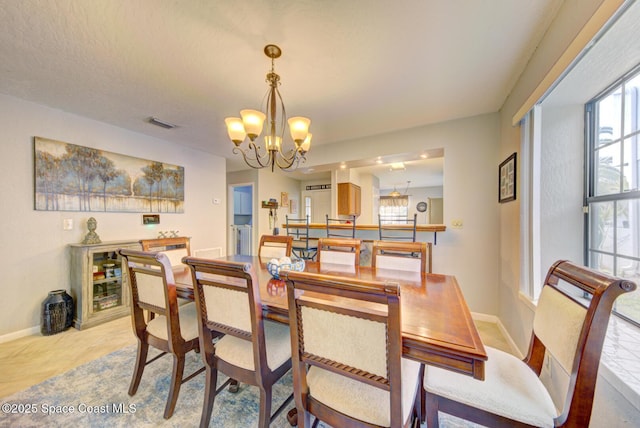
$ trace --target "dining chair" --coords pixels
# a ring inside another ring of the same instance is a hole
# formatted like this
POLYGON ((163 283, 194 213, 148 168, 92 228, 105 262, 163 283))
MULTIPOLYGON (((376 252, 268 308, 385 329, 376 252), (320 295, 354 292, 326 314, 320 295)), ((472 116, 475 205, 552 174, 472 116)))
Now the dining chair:
POLYGON ((183 260, 190 268, 192 273, 200 339, 201 354, 206 370, 206 380, 203 407, 200 423, 200 427, 207 427, 210 422, 215 397, 232 379, 256 386, 260 389, 260 407, 257 425, 262 428, 270 424, 291 400, 292 395, 271 415, 272 387, 291 367, 291 353, 289 327, 285 324, 263 319, 259 287, 254 268, 251 264, 221 260, 211 260, 188 257, 183 260), (230 378, 216 390, 218 370, 230 378), (222 335, 214 345, 213 338, 217 335, 222 335))
POLYGON ((527 356, 523 361, 503 351, 487 347, 488 360, 485 364, 485 381, 480 381, 439 368, 428 366, 425 371, 424 380, 427 427, 438 427, 438 410, 483 425, 494 427, 530 427, 589 427, 601 353, 613 304, 618 296, 636 289, 636 283, 610 276, 568 261, 558 261, 549 270, 539 298, 533 321, 533 330, 527 356), (556 378, 552 383, 546 381, 545 374, 549 366, 558 367, 553 373, 556 378), (557 385, 566 385, 563 391, 559 391, 557 385), (553 396, 560 398, 554 403, 553 396))
POLYGON ((422 373, 421 364, 402 357, 401 304, 398 284, 337 277, 311 273, 289 271, 286 275, 290 324, 296 327, 291 329, 291 340, 294 394, 297 412, 298 427, 309 427, 312 414, 316 419, 313 426, 320 420, 334 427, 405 427, 421 417, 418 396, 422 373), (346 298, 351 302, 346 305, 339 300, 346 298))
POLYGON ((162 252, 166 254, 173 269, 181 268, 185 267, 182 261, 183 257, 191 255, 190 244, 190 237, 171 237, 169 238, 143 239, 139 241, 143 251, 152 252, 162 252))
POLYGON ((261 258, 269 259, 273 258, 290 257, 292 252, 293 238, 292 236, 276 235, 261 235, 258 252, 258 256, 261 258))
POLYGON ((346 218, 329 218, 329 214, 326 214, 326 230, 327 238, 348 238, 355 239, 356 223, 356 215, 351 215, 346 218))
POLYGON ((309 216, 302 218, 290 218, 287 214, 285 226, 287 232, 287 236, 293 236, 293 241, 292 252, 298 257, 303 259, 314 260, 317 252, 317 239, 310 237, 309 232, 309 216))
POLYGON ((379 233, 379 239, 397 241, 399 240, 416 242, 417 217, 417 213, 414 213, 413 217, 397 216, 386 216, 378 215, 379 233))
POLYGON ((318 243, 317 261, 320 263, 327 263, 354 266, 360 265, 361 239, 343 238, 319 238, 318 243))
POLYGON ((212 259, 221 257, 225 256, 222 250, 222 247, 208 247, 206 248, 200 248, 192 250, 190 255, 192 255, 195 257, 212 259))
POLYGON ((431 243, 421 242, 385 241, 377 240, 373 242, 372 251, 372 267, 380 269, 390 268, 391 269, 415 272, 421 272, 432 273, 432 268, 431 243))
POLYGON ((181 385, 203 371, 204 367, 183 379, 186 353, 192 350, 199 351, 199 340, 196 308, 193 302, 180 306, 177 301, 175 284, 169 258, 163 253, 121 249, 117 252, 122 258, 129 280, 131 295, 131 306, 133 330, 138 342, 136 362, 128 393, 131 397, 136 394, 146 365, 169 353, 173 356, 173 366, 168 397, 164 413, 164 419, 170 418, 174 411, 181 385), (159 349, 162 353, 147 361, 149 346, 159 349), (154 317, 147 321, 142 310, 154 313, 154 317))

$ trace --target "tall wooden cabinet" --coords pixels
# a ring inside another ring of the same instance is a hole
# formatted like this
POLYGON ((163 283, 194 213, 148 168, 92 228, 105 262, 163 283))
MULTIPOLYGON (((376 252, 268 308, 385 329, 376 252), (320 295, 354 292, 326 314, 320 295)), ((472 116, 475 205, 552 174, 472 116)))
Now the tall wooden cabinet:
POLYGON ((349 182, 338 183, 338 215, 352 215, 359 216, 361 213, 361 190, 359 186, 349 182))
POLYGON ((130 314, 130 293, 126 276, 117 252, 118 248, 136 249, 141 250, 140 242, 136 241, 122 241, 104 242, 100 244, 70 244, 71 269, 70 273, 71 293, 75 301, 74 325, 78 330, 91 327, 130 314))

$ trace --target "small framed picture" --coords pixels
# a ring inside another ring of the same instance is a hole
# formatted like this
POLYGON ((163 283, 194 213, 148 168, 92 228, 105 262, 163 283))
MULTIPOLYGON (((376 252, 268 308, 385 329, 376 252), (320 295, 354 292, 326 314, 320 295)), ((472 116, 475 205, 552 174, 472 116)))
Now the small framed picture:
POLYGON ((281 192, 281 201, 280 206, 283 207, 288 207, 289 205, 289 200, 288 193, 286 192, 281 192))
POLYGON ((291 199, 289 200, 290 210, 290 214, 297 214, 298 212, 298 203, 296 199, 291 199))
POLYGON ((152 225, 159 224, 160 222, 160 216, 156 214, 143 214, 142 217, 142 221, 143 225, 152 225))
POLYGON ((499 165, 499 203, 502 203, 512 201, 516 199, 516 184, 517 176, 516 172, 517 162, 517 155, 515 152, 499 165))

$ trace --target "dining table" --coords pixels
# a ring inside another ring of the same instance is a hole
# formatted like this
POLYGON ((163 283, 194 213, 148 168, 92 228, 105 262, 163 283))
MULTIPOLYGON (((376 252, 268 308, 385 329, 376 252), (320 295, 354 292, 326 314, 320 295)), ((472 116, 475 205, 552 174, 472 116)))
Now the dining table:
MULTIPOLYGON (((344 278, 355 278, 366 281, 391 282, 399 284, 400 288, 403 357, 484 380, 484 365, 487 358, 487 354, 470 312, 455 276, 442 274, 409 272, 395 269, 383 269, 364 266, 349 266, 306 261, 303 271, 344 278)), ((267 265, 269 261, 256 256, 230 255, 221 258, 229 261, 249 263, 254 267, 260 290, 260 297, 264 318, 288 324, 289 314, 285 279, 275 279, 268 270, 267 265)), ((194 300, 192 275, 190 269, 186 268, 174 270, 174 279, 178 296, 184 298, 194 300)))

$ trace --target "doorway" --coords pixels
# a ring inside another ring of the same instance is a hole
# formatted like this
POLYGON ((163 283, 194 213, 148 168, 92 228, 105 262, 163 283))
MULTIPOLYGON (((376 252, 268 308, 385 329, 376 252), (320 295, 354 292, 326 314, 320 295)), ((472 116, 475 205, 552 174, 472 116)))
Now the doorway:
POLYGON ((233 255, 253 255, 254 230, 253 226, 254 220, 254 188, 253 183, 245 183, 243 184, 234 184, 229 186, 229 218, 230 220, 228 246, 228 254, 233 255))
POLYGON ((302 192, 302 197, 303 205, 301 210, 303 219, 308 213, 311 223, 325 223, 327 214, 331 215, 331 190, 320 190, 318 191, 310 191, 302 192))

